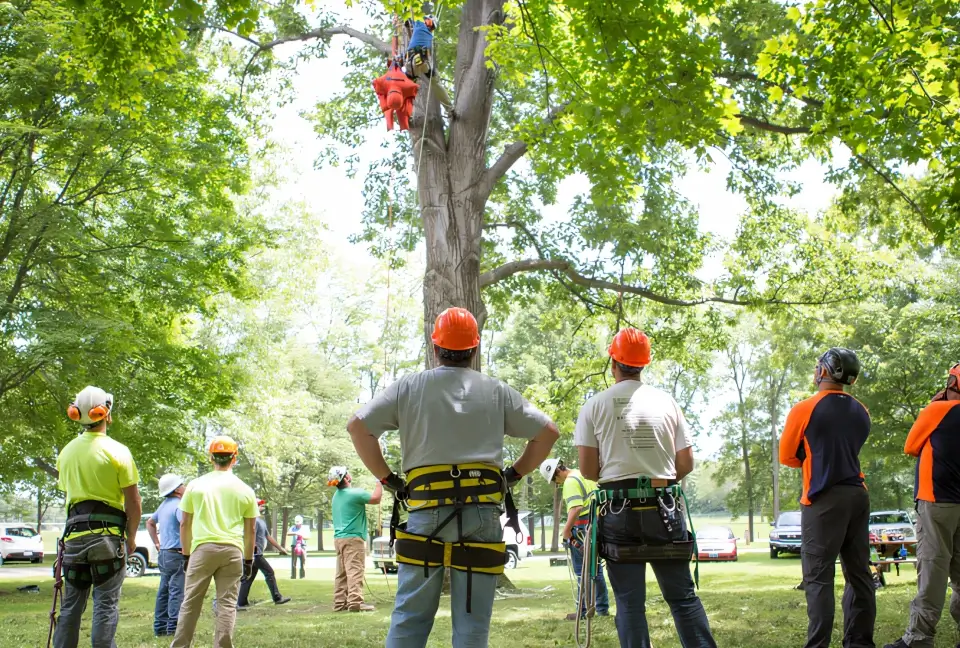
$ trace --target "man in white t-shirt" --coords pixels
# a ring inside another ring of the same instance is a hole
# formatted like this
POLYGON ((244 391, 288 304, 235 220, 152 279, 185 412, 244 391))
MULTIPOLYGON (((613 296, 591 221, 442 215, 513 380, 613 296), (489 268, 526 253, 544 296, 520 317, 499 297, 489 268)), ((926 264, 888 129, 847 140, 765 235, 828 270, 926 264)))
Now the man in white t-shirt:
POLYGON ((692 438, 681 409, 671 395, 641 383, 641 370, 650 363, 650 341, 644 333, 628 327, 616 335, 609 349, 616 384, 587 401, 578 417, 575 435, 583 477, 599 481, 599 490, 608 492, 609 502, 606 515, 598 517, 598 552, 607 562, 608 574, 616 599, 618 632, 621 648, 637 648, 651 645, 645 611, 646 585, 646 563, 650 562, 664 598, 670 607, 683 648, 716 648, 703 606, 695 592, 689 564, 692 539, 687 530, 676 484, 693 469, 692 438))

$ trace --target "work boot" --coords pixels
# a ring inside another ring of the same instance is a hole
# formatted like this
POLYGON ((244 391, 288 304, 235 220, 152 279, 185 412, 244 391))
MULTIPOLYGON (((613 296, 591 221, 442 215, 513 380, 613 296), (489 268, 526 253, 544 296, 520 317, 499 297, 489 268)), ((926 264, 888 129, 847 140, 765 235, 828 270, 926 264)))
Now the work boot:
POLYGON ((275 605, 280 605, 285 604, 291 601, 291 597, 282 597, 279 599, 274 600, 275 605))
POLYGON ((901 638, 891 644, 887 644, 884 648, 910 648, 909 644, 908 644, 901 638))
POLYGON ((358 606, 354 606, 347 609, 352 612, 368 612, 375 611, 375 607, 373 605, 365 604, 365 603, 358 606))

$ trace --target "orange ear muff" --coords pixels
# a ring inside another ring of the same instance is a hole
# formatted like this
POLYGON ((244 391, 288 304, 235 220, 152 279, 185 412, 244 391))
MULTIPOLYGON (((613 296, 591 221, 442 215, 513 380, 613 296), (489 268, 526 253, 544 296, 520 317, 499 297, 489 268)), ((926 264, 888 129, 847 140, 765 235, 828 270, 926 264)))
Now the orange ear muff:
POLYGON ((70 419, 74 421, 79 421, 81 417, 81 414, 77 405, 74 403, 67 407, 67 414, 70 419))
POLYGON ((98 422, 104 419, 109 413, 109 409, 103 405, 99 405, 89 410, 88 415, 91 421, 98 422))

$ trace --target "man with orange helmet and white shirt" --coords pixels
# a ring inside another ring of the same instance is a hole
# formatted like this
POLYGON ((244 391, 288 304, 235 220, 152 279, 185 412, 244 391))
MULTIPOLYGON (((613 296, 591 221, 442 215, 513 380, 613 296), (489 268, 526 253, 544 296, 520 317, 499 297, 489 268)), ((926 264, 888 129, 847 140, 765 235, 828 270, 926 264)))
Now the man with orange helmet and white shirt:
POLYGON ((510 502, 505 491, 546 459, 560 433, 552 421, 506 384, 471 369, 480 341, 477 320, 464 308, 448 308, 437 317, 432 337, 438 367, 399 379, 358 411, 347 426, 361 461, 395 496, 407 501, 410 510, 405 529, 392 524, 399 570, 396 600, 386 644, 387 648, 423 648, 428 641, 440 600, 445 564, 451 567, 452 648, 484 648, 488 642, 497 577, 503 570, 506 554, 500 518, 501 503, 510 502), (384 459, 378 439, 389 430, 399 430, 405 480, 393 472, 384 459), (514 465, 503 470, 504 435, 528 440, 527 446, 514 465))
POLYGON ((885 648, 933 648, 936 628, 943 611, 946 587, 949 581, 953 590, 949 610, 956 626, 960 629, 960 543, 957 539, 960 535, 960 362, 950 369, 946 386, 920 414, 909 432, 904 449, 906 454, 917 457, 915 495, 918 518, 917 527, 918 593, 911 605, 908 625, 904 636, 885 648))
POLYGON ((598 554, 606 560, 608 576, 616 598, 616 624, 622 648, 649 648, 650 640, 645 611, 647 562, 652 567, 684 648, 716 648, 704 607, 695 592, 689 564, 693 551, 693 539, 686 525, 679 481, 692 471, 694 463, 691 434, 680 407, 670 394, 641 382, 641 372, 651 361, 650 341, 644 333, 631 327, 618 331, 608 350, 615 384, 588 400, 578 415, 574 441, 578 448, 580 470, 585 478, 598 481, 596 496, 605 502, 606 514, 597 517, 598 554))

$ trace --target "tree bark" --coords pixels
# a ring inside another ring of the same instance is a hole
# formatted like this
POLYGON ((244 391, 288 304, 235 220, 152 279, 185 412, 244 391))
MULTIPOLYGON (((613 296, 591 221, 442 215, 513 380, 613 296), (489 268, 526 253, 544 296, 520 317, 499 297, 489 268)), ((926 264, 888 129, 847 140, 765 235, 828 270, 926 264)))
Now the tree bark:
POLYGON ((289 527, 288 520, 289 522, 289 514, 290 510, 287 506, 282 509, 282 519, 281 540, 280 544, 286 548, 286 543, 287 531, 289 527))
POLYGON ((323 510, 320 508, 318 508, 317 515, 317 532, 318 551, 324 551, 323 538, 323 521, 324 523, 323 510))
POLYGON ((561 504, 560 489, 554 489, 554 493, 553 514, 554 520, 552 536, 551 551, 555 553, 559 551, 559 540, 561 528, 561 504))

